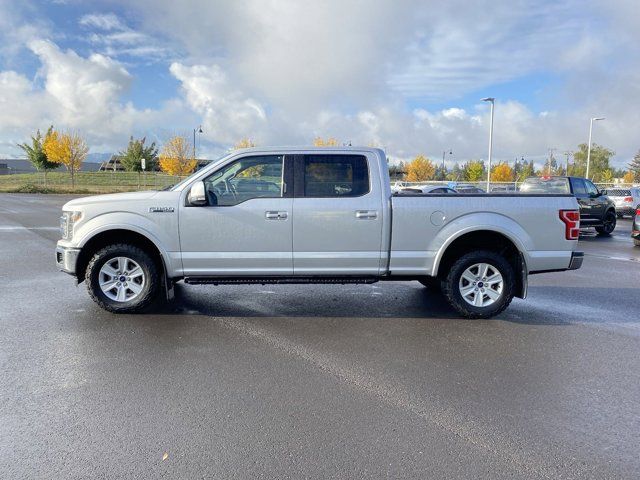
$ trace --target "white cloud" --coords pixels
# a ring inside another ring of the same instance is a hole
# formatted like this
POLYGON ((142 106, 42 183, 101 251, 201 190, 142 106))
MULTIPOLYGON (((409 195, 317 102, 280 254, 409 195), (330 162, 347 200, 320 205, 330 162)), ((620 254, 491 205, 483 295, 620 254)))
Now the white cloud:
POLYGON ((89 27, 94 27, 103 30, 122 30, 126 28, 125 26, 116 15, 112 13, 104 14, 94 14, 86 14, 80 18, 79 23, 84 26, 89 27))
POLYGON ((93 32, 88 38, 92 45, 106 55, 112 57, 117 58, 125 56, 134 57, 148 61, 156 61, 163 60, 171 54, 171 50, 162 42, 156 38, 131 28, 114 13, 102 14, 94 13, 82 16, 79 21, 80 25, 93 32))

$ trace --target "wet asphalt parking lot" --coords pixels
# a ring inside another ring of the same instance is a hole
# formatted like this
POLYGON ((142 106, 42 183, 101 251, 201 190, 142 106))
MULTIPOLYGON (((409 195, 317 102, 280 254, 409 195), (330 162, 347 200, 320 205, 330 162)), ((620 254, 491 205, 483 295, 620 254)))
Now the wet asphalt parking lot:
POLYGON ((629 235, 632 222, 623 219, 610 239, 585 234, 579 244, 586 255, 582 270, 531 276, 528 300, 516 299, 508 310, 492 320, 462 320, 436 295, 415 282, 349 286, 178 286, 175 305, 140 315, 113 315, 99 309, 72 278, 55 270, 54 254, 60 208, 69 197, 0 194, 0 478, 345 478, 638 478, 640 474, 640 248, 634 248, 629 235))

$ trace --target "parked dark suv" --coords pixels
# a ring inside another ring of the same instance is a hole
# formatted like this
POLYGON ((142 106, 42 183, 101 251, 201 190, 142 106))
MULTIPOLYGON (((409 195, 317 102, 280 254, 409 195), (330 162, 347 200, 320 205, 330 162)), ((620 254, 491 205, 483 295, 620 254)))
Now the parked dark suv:
POLYGON ((577 198, 580 208, 580 228, 594 227, 600 235, 610 235, 616 227, 616 211, 614 202, 604 194, 588 179, 577 177, 554 176, 546 177, 531 177, 526 179, 520 187, 521 193, 571 193, 577 198))

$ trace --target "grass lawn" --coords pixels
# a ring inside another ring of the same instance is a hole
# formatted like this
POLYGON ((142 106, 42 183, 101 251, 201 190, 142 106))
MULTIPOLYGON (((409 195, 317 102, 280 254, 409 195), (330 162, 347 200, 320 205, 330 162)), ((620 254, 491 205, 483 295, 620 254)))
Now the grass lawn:
POLYGON ((139 175, 135 172, 78 172, 75 176, 75 187, 72 188, 70 175, 66 172, 51 172, 47 173, 46 189, 44 176, 42 172, 5 175, 0 175, 0 192, 43 193, 105 193, 144 190, 160 189, 179 182, 183 177, 171 176, 154 172, 139 175))

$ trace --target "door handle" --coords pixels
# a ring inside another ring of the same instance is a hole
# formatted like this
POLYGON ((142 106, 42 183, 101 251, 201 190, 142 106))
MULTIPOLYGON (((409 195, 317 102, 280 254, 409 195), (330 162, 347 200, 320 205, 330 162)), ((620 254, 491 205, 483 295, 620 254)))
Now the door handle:
POLYGON ((265 218, 268 220, 286 220, 288 217, 288 212, 284 211, 266 211, 265 214, 265 218))
POLYGON ((377 211, 373 210, 359 210, 355 212, 355 215, 357 219, 376 219, 378 214, 377 211))

